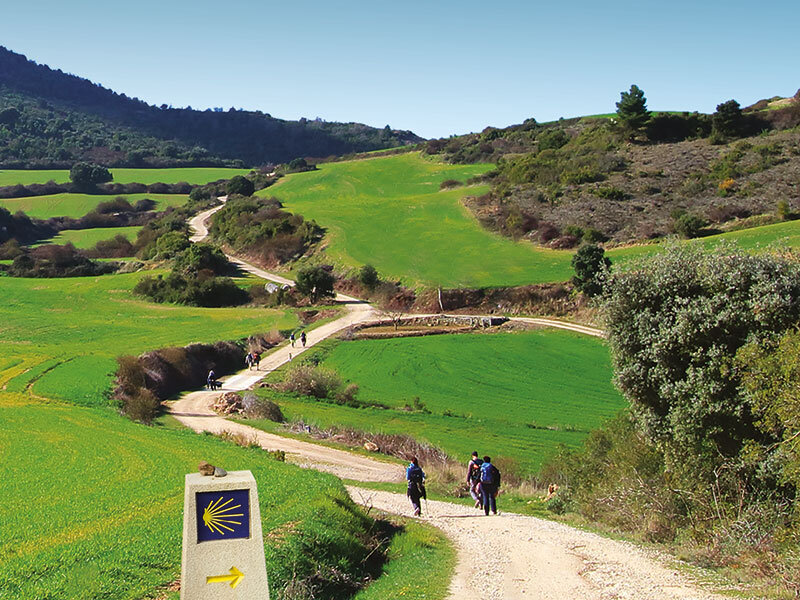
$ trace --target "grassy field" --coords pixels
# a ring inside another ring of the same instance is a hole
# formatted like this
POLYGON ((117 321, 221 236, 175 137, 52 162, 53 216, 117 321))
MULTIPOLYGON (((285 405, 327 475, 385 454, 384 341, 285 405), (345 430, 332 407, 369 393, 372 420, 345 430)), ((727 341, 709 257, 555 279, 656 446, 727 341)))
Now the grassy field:
POLYGON ((353 267, 372 263, 383 276, 415 284, 440 284, 448 287, 512 285, 568 278, 570 253, 535 248, 528 243, 517 243, 484 230, 460 203, 462 196, 486 193, 488 186, 481 186, 439 191, 439 184, 446 179, 464 180, 490 169, 489 165, 448 165, 423 159, 417 152, 395 156, 320 165, 320 170, 290 176, 277 186, 262 191, 264 195, 275 195, 291 210, 313 219, 328 229, 326 255, 341 265, 353 267))
MULTIPOLYGON (((8 199, 0 199, 0 206, 9 210, 12 214, 18 211, 22 211, 32 218, 44 219, 62 216, 77 218, 89 213, 101 202, 112 200, 119 195, 95 195, 71 193, 62 193, 58 194, 8 199)), ((122 195, 133 204, 138 200, 149 198, 157 203, 155 210, 163 210, 169 206, 183 206, 187 201, 189 196, 176 194, 155 194, 141 193, 141 194, 122 195)))
POLYGON ((334 369, 347 381, 359 385, 358 400, 379 402, 391 408, 352 408, 263 389, 261 393, 275 397, 287 417, 322 426, 342 425, 364 430, 391 433, 409 433, 446 450, 450 455, 466 460, 472 450, 513 458, 525 472, 534 472, 559 442, 577 447, 591 428, 595 428, 622 408, 625 402, 611 384, 612 371, 608 352, 602 341, 570 332, 543 330, 509 334, 478 334, 324 343, 316 353, 324 367, 334 369), (413 406, 416 397, 428 412, 405 410, 406 405, 413 406))
MULTIPOLYGON (((201 184, 248 173, 250 169, 241 169, 214 167, 200 167, 198 168, 159 168, 149 169, 119 168, 111 169, 113 176, 113 181, 117 183, 141 183, 145 184, 186 182, 192 184, 201 184)), ((59 184, 69 182, 69 170, 0 170, 0 187, 20 184, 45 183, 52 180, 59 184)))
POLYGON ((203 308, 155 304, 132 297, 131 290, 142 273, 83 278, 44 279, 0 278, 0 337, 3 341, 3 356, 7 363, 0 363, 0 386, 12 391, 21 391, 30 387, 35 394, 50 398, 59 398, 86 405, 101 405, 107 403, 105 393, 110 385, 116 356, 127 353, 138 353, 163 346, 241 338, 255 332, 296 327, 298 320, 292 312, 282 310, 249 308, 203 308))
POLYGON ((97 242, 114 238, 118 235, 123 235, 132 242, 136 239, 140 226, 132 226, 128 227, 104 228, 97 228, 77 230, 64 230, 52 238, 40 241, 35 245, 50 244, 63 244, 72 243, 75 247, 83 249, 91 248, 95 246, 97 242))
MULTIPOLYGON (((152 596, 155 588, 175 580, 180 573, 184 473, 192 472, 203 458, 228 470, 251 469, 258 483, 268 571, 273 598, 295 577, 300 580, 333 571, 358 579, 366 573, 361 561, 368 552, 361 541, 368 536, 372 521, 352 504, 340 482, 332 476, 272 461, 262 450, 247 450, 192 432, 137 425, 106 410, 84 408, 57 403, 42 403, 21 395, 0 391, 0 476, 4 481, 0 504, 0 599, 72 600, 135 599, 152 596)), ((429 590, 443 575, 426 573, 422 559, 442 566, 445 582, 452 553, 441 535, 415 527, 397 531, 389 548, 392 561, 385 565, 387 580, 429 590), (407 582, 409 572, 422 579, 407 582)), ((345 595, 329 589, 321 598, 339 598, 345 595)), ((359 599, 387 597, 367 590, 359 599)), ((437 598, 423 592, 404 595, 411 598, 437 598)))
MULTIPOLYGON (((565 281, 573 275, 571 264, 573 252, 539 248, 527 242, 514 242, 483 229, 459 201, 464 196, 484 193, 488 188, 481 186, 439 192, 439 182, 448 179, 464 180, 487 169, 487 165, 452 166, 426 160, 416 153, 321 165, 320 170, 292 175, 260 194, 277 196, 291 210, 313 219, 328 230, 326 255, 341 266, 353 267, 372 263, 383 277, 401 280, 408 284, 441 285, 445 287, 487 287, 565 281)), ((721 240, 735 240, 744 248, 754 249, 784 239, 792 246, 800 246, 800 220, 711 236, 692 243, 714 244, 721 240)), ((609 258, 619 262, 657 252, 661 246, 655 244, 609 250, 609 258)))

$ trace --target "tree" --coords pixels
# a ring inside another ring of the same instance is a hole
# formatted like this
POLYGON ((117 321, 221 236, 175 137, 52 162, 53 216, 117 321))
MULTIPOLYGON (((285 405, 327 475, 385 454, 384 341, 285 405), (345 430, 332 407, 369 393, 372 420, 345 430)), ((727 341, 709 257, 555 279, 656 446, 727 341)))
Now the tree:
POLYGON ((707 226, 707 222, 702 218, 692 213, 683 213, 676 218, 673 225, 675 232, 686 238, 693 238, 698 237, 703 227, 707 226))
POLYGON ((742 131, 744 123, 744 119, 741 108, 738 102, 733 99, 717 105, 716 111, 712 116, 712 132, 724 138, 735 137, 739 136, 742 131))
POLYGON ((588 296, 594 296, 598 294, 603 290, 598 276, 610 267, 611 261, 605 256, 605 252, 603 248, 595 244, 583 244, 572 258, 572 266, 575 271, 572 281, 576 288, 583 292, 588 296))
POLYGON ((635 85, 631 85, 630 92, 620 92, 621 100, 616 103, 617 109, 617 115, 621 123, 634 134, 642 130, 650 118, 650 113, 647 109, 646 104, 646 99, 643 91, 635 85))
POLYGON ((632 412, 638 428, 665 453, 666 467, 689 485, 704 485, 715 478, 714 469, 745 452, 747 440, 759 440, 752 403, 743 390, 742 372, 735 367, 736 354, 746 343, 768 344, 800 321, 800 263, 788 257, 766 254, 748 255, 727 244, 708 252, 697 246, 675 245, 648 260, 627 265, 606 282, 604 312, 617 386, 632 405, 632 412))
POLYGON ((108 182, 113 179, 111 172, 106 168, 98 165, 82 162, 74 164, 70 171, 70 179, 75 185, 82 189, 90 189, 96 186, 96 184, 108 182))
POLYGON ((313 303, 324 297, 334 297, 335 293, 333 287, 335 280, 333 274, 321 266, 303 268, 298 272, 296 280, 296 288, 298 292, 310 298, 313 303))
POLYGON ((234 176, 228 183, 226 190, 229 195, 237 194, 248 197, 254 195, 255 187, 252 181, 241 175, 234 176))
POLYGON ((374 266, 367 264, 362 267, 359 272, 358 278, 361 284, 365 286, 369 290, 373 290, 378 284, 380 280, 378 273, 374 266))
POLYGON ((0 125, 6 125, 10 128, 13 128, 16 123, 19 119, 21 115, 20 111, 14 107, 10 107, 0 111, 0 125))

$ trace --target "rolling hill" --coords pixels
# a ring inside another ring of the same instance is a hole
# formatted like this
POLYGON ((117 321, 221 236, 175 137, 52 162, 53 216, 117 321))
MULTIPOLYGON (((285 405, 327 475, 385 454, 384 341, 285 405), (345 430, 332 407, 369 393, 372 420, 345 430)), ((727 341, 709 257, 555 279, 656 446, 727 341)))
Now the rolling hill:
POLYGON ((254 165, 284 162, 296 157, 336 155, 387 148, 418 142, 422 139, 408 131, 375 128, 357 123, 341 123, 312 120, 288 121, 257 111, 215 109, 202 111, 165 105, 157 107, 112 91, 85 79, 40 65, 0 45, 0 166, 28 168, 67 167, 79 160, 89 160, 110 166, 254 165))

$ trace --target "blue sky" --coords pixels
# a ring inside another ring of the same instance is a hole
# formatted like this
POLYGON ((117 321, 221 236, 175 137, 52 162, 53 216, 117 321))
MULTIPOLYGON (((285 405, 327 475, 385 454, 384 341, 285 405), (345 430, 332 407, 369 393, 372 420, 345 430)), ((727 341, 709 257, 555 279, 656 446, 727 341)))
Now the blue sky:
POLYGON ((98 1, 30 0, 3 7, 0 17, 0 44, 40 62, 90 79, 114 90, 160 105, 259 109, 281 118, 319 118, 414 130, 425 137, 438 137, 518 123, 531 116, 540 121, 613 111, 620 92, 635 83, 645 90, 650 109, 713 111, 717 103, 734 97, 744 106, 764 97, 794 94, 800 85, 800 1, 776 0, 763 5, 735 0, 653 2, 517 1, 499 3, 440 0, 391 2, 353 0, 280 2, 245 0, 174 0, 98 1))

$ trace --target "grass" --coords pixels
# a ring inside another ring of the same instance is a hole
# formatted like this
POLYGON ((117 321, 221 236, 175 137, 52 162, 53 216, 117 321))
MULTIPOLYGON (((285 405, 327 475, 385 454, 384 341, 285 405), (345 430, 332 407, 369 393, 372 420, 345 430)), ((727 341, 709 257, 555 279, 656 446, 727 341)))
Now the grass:
MULTIPOLYGON (((43 219, 62 216, 77 218, 83 216, 93 210, 102 202, 112 200, 120 195, 96 195, 72 193, 60 193, 58 194, 7 199, 0 199, 0 206, 9 210, 12 214, 18 211, 24 211, 29 217, 43 219)), ((187 201, 189 196, 176 194, 155 194, 142 193, 138 194, 121 195, 133 204, 139 200, 149 198, 157 203, 155 210, 163 210, 170 206, 183 206, 187 201)))
POLYGON ((442 285, 447 287, 512 285, 565 279, 569 277, 571 253, 537 248, 528 243, 519 243, 484 230, 460 202, 465 195, 478 195, 488 191, 488 185, 439 191, 439 184, 446 179, 465 180, 488 170, 490 165, 448 165, 421 158, 417 152, 402 155, 321 165, 319 170, 289 176, 280 183, 259 193, 277 196, 292 211, 313 219, 328 229, 326 255, 342 266, 355 267, 368 263, 373 264, 384 277, 403 280, 411 284, 442 285))
MULTIPOLYGON (((260 391, 278 402, 287 418, 326 427, 339 425, 367 431, 408 434, 442 448, 453 457, 466 460, 472 450, 513 459, 523 472, 533 473, 561 442, 576 448, 589 432, 621 409, 625 402, 611 384, 612 372, 608 352, 602 341, 565 331, 542 330, 510 334, 477 334, 325 343, 312 351, 322 366, 336 370, 344 380, 359 385, 358 400, 388 405, 388 409, 346 407, 268 390, 260 391), (406 405, 413 406, 416 397, 428 412, 406 409, 406 405)), ((274 428, 271 424, 254 422, 255 426, 274 428)))
POLYGON ((102 405, 108 402, 105 392, 110 386, 116 356, 128 353, 134 354, 164 346, 239 338, 257 332, 296 327, 298 322, 294 314, 286 310, 250 308, 204 308, 154 304, 134 297, 131 290, 142 274, 133 273, 94 277, 55 279, 2 278, 0 286, 0 337, 3 341, 3 357, 19 362, 0 365, 0 388, 6 385, 18 390, 30 387, 34 393, 51 398, 59 398, 86 405, 102 405), (43 364, 48 366, 42 373, 36 372, 43 364))
POLYGON ((358 559, 366 553, 360 540, 369 534, 370 522, 352 503, 335 477, 272 461, 261 450, 247 450, 193 432, 144 427, 121 418, 107 410, 90 409, 55 403, 43 404, 17 394, 0 391, 0 474, 4 482, 0 505, 0 598, 75 599, 137 599, 153 592, 156 587, 176 579, 180 572, 183 489, 183 474, 194 471, 202 458, 230 470, 251 469, 259 486, 268 573, 274 596, 296 574, 298 578, 313 576, 318 563, 358 577, 358 559))
MULTIPOLYGON (((214 167, 200 167, 198 168, 159 168, 147 169, 119 168, 111 169, 114 183, 140 183, 145 184, 186 182, 192 184, 202 184, 221 179, 227 179, 237 175, 245 175, 250 169, 241 169, 214 167)), ((69 170, 0 170, 0 187, 20 184, 45 183, 53 179, 56 183, 65 183, 69 181, 69 170)))
POLYGON ((63 244, 72 243, 76 248, 85 249, 91 248, 95 246, 97 242, 112 239, 118 235, 122 235, 131 241, 135 240, 139 231, 142 226, 131 226, 129 227, 95 228, 90 229, 70 230, 65 230, 53 237, 39 242, 35 245, 50 244, 63 244))

